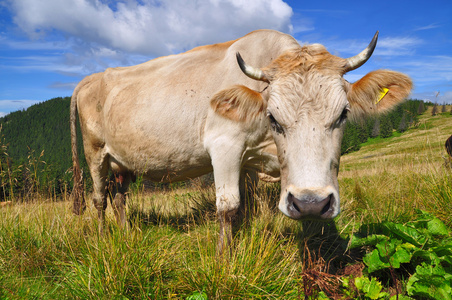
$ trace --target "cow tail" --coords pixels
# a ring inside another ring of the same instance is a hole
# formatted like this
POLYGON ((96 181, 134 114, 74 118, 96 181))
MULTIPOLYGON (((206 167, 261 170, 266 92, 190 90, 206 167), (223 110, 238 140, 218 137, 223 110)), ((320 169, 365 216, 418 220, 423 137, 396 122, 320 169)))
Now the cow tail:
POLYGON ((74 183, 72 192, 71 196, 73 203, 73 213, 77 215, 81 215, 84 211, 86 207, 84 196, 84 188, 82 172, 80 166, 79 157, 77 147, 77 113, 78 115, 77 106, 77 102, 78 86, 74 91, 71 99, 70 110, 70 118, 71 140, 72 159, 73 165, 73 177, 74 183))

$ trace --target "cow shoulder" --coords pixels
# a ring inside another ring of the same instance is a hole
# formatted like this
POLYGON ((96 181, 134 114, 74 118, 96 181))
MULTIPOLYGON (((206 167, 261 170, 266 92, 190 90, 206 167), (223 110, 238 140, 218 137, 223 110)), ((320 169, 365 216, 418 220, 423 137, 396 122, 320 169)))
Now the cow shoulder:
POLYGON ((412 80, 406 75, 398 72, 387 70, 375 70, 377 71, 370 72, 358 81, 352 84, 347 93, 347 97, 350 103, 352 117, 357 118, 361 118, 367 115, 381 113, 388 111, 405 99, 411 91, 412 87, 412 80))
POLYGON ((266 108, 266 103, 260 93, 242 85, 236 85, 220 91, 213 96, 211 100, 211 107, 215 113, 233 121, 244 122, 249 122, 255 119, 260 114, 264 112, 266 108))

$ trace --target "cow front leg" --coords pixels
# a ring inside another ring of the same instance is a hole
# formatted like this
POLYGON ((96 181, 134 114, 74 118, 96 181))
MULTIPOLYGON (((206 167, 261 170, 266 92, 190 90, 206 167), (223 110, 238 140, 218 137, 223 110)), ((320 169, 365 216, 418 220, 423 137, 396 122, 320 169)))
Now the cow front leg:
POLYGON ((232 223, 240 204, 240 192, 239 188, 240 172, 240 156, 233 157, 223 156, 217 160, 213 159, 214 174, 216 193, 216 202, 217 212, 220 228, 217 252, 221 255, 223 254, 225 249, 231 245, 232 241, 232 223))
POLYGON ((238 192, 238 181, 237 184, 237 193, 225 193, 223 188, 217 189, 216 198, 217 214, 220 226, 219 235, 218 245, 217 249, 219 254, 222 255, 225 249, 231 246, 232 242, 232 223, 235 217, 237 212, 240 205, 240 195, 238 192))
POLYGON ((223 255, 225 249, 226 249, 231 246, 232 242, 232 223, 235 212, 232 213, 228 212, 217 212, 220 227, 218 243, 217 247, 217 251, 220 256, 223 255))

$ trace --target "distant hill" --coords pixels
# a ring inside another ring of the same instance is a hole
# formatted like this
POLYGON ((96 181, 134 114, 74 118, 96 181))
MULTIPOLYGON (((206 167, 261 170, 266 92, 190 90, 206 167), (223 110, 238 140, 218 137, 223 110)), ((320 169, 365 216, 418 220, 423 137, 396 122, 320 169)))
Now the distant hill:
MULTIPOLYGON (((61 194, 67 187, 70 191, 72 186, 71 175, 71 169, 72 162, 71 155, 69 114, 70 97, 59 97, 32 106, 25 110, 14 112, 0 119, 1 130, 0 135, 0 199, 7 198, 10 193, 21 194, 26 194, 33 190, 47 191, 50 195, 61 194)), ((412 125, 416 123, 419 107, 422 101, 418 100, 408 100, 389 114, 376 119, 371 119, 361 124, 348 122, 341 149, 342 154, 359 150, 361 144, 367 141, 369 137, 379 136, 384 138, 392 136, 394 130, 401 132, 405 131, 412 125)), ((78 144, 82 167, 84 171, 87 188, 91 187, 91 182, 82 147, 81 133, 78 133, 78 144)))
MULTIPOLYGON (((32 106, 25 110, 14 112, 0 118, 1 151, 0 155, 3 167, 1 171, 5 172, 5 165, 10 166, 10 172, 15 172, 16 192, 26 192, 27 188, 33 188, 38 178, 41 189, 52 190, 58 194, 67 185, 71 186, 71 175, 68 171, 72 165, 71 152, 69 118, 70 97, 58 97, 32 106)), ((82 149, 81 134, 79 134, 79 149, 84 163, 84 157, 82 149)))

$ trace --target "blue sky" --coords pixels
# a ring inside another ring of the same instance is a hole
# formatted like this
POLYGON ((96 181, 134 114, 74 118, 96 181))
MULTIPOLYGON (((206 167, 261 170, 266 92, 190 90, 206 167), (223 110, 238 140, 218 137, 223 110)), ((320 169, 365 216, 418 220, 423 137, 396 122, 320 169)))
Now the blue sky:
POLYGON ((380 31, 378 44, 373 56, 364 66, 346 75, 348 81, 355 81, 374 69, 390 69, 406 73, 413 78, 415 87, 410 97, 441 103, 452 103, 452 1, 385 1, 329 1, 233 0, 125 0, 121 1, 105 0, 0 0, 0 116, 55 97, 70 96, 77 83, 86 75, 104 70, 108 67, 134 65, 159 56, 182 52, 196 46, 235 39, 253 30, 263 28, 275 29, 291 34, 301 43, 322 43, 333 54, 346 58, 355 55, 365 48, 376 31, 380 31))

